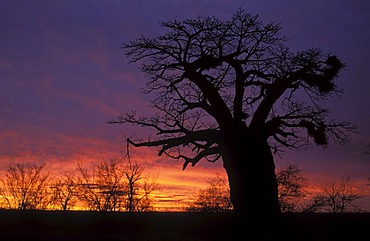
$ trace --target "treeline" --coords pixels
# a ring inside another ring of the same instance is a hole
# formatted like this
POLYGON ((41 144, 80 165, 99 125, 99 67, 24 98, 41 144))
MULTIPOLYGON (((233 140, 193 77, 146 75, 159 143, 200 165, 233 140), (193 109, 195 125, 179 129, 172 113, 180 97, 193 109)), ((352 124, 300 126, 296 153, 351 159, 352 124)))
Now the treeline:
MULTIPOLYGON (((334 213, 357 212, 361 212, 361 201, 364 197, 357 186, 356 182, 349 177, 346 177, 339 180, 333 180, 329 182, 318 185, 311 185, 309 181, 295 163, 290 163, 277 172, 277 177, 279 196, 279 201, 282 212, 319 212, 334 213)), ((218 174, 214 179, 209 180, 207 188, 199 190, 193 202, 186 207, 186 211, 195 212, 228 212, 232 210, 232 204, 230 200, 230 190, 227 181, 218 174)))
MULTIPOLYGON (((160 187, 156 181, 157 177, 153 175, 144 175, 144 167, 136 162, 120 159, 121 160, 112 159, 112 160, 96 162, 84 167, 81 163, 76 163, 76 172, 55 177, 45 170, 45 164, 37 164, 25 162, 12 165, 7 170, 4 176, 0 177, 0 208, 7 209, 29 210, 34 209, 47 210, 64 210, 115 211, 132 212, 155 211, 154 205, 156 200, 151 196, 153 191, 158 191, 160 187)), ((279 200, 282 212, 326 212, 337 213, 361 211, 361 199, 364 197, 356 186, 355 182, 349 177, 344 178, 316 186, 311 185, 296 164, 289 164, 277 172, 277 176, 279 195, 279 200)), ((220 175, 216 173, 216 177, 208 181, 208 187, 198 190, 191 203, 183 203, 181 210, 189 212, 229 212, 233 210, 228 182, 220 175)))
POLYGON ((106 161, 101 161, 97 163, 93 163, 88 167, 78 162, 75 173, 66 173, 60 176, 51 176, 50 172, 46 171, 45 164, 38 164, 26 162, 17 163, 9 167, 4 176, 0 177, 0 208, 7 209, 29 210, 33 209, 50 210, 72 210, 74 209, 94 211, 124 211, 128 212, 149 211, 153 211, 153 200, 150 195, 155 190, 160 187, 156 182, 156 177, 152 175, 144 175, 144 167, 136 162, 132 162, 129 160, 119 160, 114 159, 106 161))

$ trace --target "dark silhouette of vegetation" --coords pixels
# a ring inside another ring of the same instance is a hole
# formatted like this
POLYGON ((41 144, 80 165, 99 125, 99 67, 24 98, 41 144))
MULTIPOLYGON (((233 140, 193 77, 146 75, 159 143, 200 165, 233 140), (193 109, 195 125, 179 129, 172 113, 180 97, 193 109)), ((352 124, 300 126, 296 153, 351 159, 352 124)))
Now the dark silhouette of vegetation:
POLYGON ((64 211, 72 209, 76 204, 78 200, 78 188, 77 181, 75 176, 71 174, 65 173, 63 176, 59 177, 55 180, 53 181, 51 185, 52 195, 52 204, 54 207, 54 209, 60 210, 64 210, 64 211))
POLYGON ((136 162, 133 163, 129 160, 127 163, 125 170, 125 175, 127 182, 128 189, 127 193, 126 204, 126 209, 128 212, 145 211, 153 211, 152 203, 154 201, 150 199, 150 193, 155 190, 159 190, 159 186, 156 182, 156 177, 150 175, 145 177, 143 175, 144 167, 140 165, 136 162), (143 179, 145 180, 142 184, 138 182, 143 179))
POLYGON ((150 195, 152 191, 159 189, 159 184, 156 183, 156 177, 152 175, 144 175, 144 167, 135 162, 113 159, 94 163, 90 166, 86 167, 79 163, 77 165, 77 174, 66 174, 50 178, 49 172, 44 171, 45 164, 40 165, 28 163, 20 163, 10 166, 4 178, 0 178, 0 208, 26 210, 33 209, 52 210, 71 210, 76 208, 80 209, 83 208, 92 211, 123 211, 130 212, 153 211, 153 200, 150 195))
POLYGON ((232 204, 230 198, 230 190, 226 180, 217 174, 215 178, 209 180, 207 188, 199 190, 198 194, 196 195, 195 199, 186 209, 186 211, 191 212, 208 212, 217 213, 228 212, 232 211, 232 204))
POLYGON ((313 197, 312 204, 306 209, 307 211, 324 212, 336 213, 353 212, 357 212, 361 211, 360 206, 360 200, 364 197, 356 187, 355 183, 349 176, 338 181, 333 180, 325 184, 320 185, 318 194, 313 197))
POLYGON ((317 212, 339 213, 348 212, 357 212, 361 211, 360 204, 361 199, 364 197, 361 193, 356 184, 350 177, 343 178, 339 181, 333 180, 327 183, 318 186, 315 191, 306 189, 309 187, 308 179, 304 177, 301 170, 299 169, 297 164, 290 163, 284 168, 278 172, 277 177, 279 188, 279 200, 283 212, 304 212, 302 213, 317 212))
POLYGON ((4 178, 0 179, 1 186, 0 189, 0 195, 5 202, 5 206, 6 208, 22 210, 45 209, 49 205, 50 201, 48 189, 48 183, 50 179, 49 173, 44 170, 45 164, 33 164, 24 162, 22 163, 17 163, 14 165, 9 167, 4 178))
POLYGON ((254 216, 269 215, 279 215, 280 209, 274 159, 273 154, 288 148, 299 149, 313 142, 325 148, 330 140, 343 144, 349 142, 349 135, 356 131, 356 126, 348 121, 338 122, 329 118, 329 111, 319 103, 334 95, 339 95, 343 92, 334 82, 345 65, 336 55, 322 53, 321 49, 309 49, 294 53, 285 45, 286 39, 280 35, 281 25, 273 23, 262 24, 257 15, 248 14, 240 8, 229 20, 224 21, 214 17, 201 17, 182 21, 172 20, 160 23, 167 32, 157 37, 141 37, 123 44, 122 49, 131 62, 140 63, 140 69, 149 77, 143 92, 155 96, 150 105, 155 111, 150 117, 138 115, 134 109, 107 122, 111 124, 129 124, 150 128, 156 132, 155 139, 152 132, 147 136, 127 139, 128 143, 136 147, 157 147, 159 156, 165 155, 174 159, 184 159, 183 170, 190 164, 194 166, 201 160, 212 162, 222 159, 228 178, 231 199, 235 213, 248 215, 252 220, 254 216))
POLYGON ((301 170, 299 169, 297 164, 293 163, 289 163, 281 170, 277 174, 277 178, 279 194, 279 201, 281 208, 282 212, 298 212, 302 211, 303 199, 306 195, 306 189, 308 180, 304 177, 301 170))
POLYGON ((119 161, 115 160, 110 160, 108 161, 103 161, 99 163, 94 163, 91 168, 85 168, 79 162, 78 167, 79 175, 77 179, 78 192, 78 196, 87 206, 89 210, 98 211, 120 211, 124 210, 125 196, 128 193, 124 181, 125 174, 122 165, 119 165, 119 161))
MULTIPOLYGON (((27 182, 31 188, 25 189, 4 185, 5 181, 18 177, 8 183, 15 185, 23 176, 25 180, 42 180, 50 174, 46 172, 43 165, 23 164, 14 165, 8 169, 8 173, 1 179, 0 205, 6 199, 8 206, 0 206, 0 237, 4 240, 24 240, 28 239, 47 240, 73 240, 77 238, 81 240, 120 240, 124 237, 133 240, 193 240, 232 241, 252 237, 256 240, 275 240, 280 232, 284 232, 284 240, 315 240, 361 240, 367 235, 370 218, 369 214, 361 213, 352 213, 359 210, 358 202, 360 198, 354 184, 349 178, 343 179, 339 182, 334 181, 322 186, 318 193, 312 201, 318 205, 307 211, 316 212, 329 212, 317 214, 310 213, 298 214, 283 212, 276 225, 259 229, 248 222, 236 219, 240 225, 249 225, 241 232, 235 232, 235 218, 230 212, 229 187, 224 179, 219 176, 209 181, 209 187, 199 192, 199 198, 195 200, 193 208, 185 212, 173 213, 169 212, 161 213, 146 212, 138 214, 132 213, 100 212, 78 212, 50 211, 40 210, 54 208, 65 210, 72 209, 79 194, 78 175, 65 174, 54 179, 49 178, 42 182, 27 182), (20 205, 10 205, 22 203, 17 198, 21 194, 20 190, 28 190, 24 203, 28 203, 23 210, 30 209, 40 209, 38 211, 28 212, 2 209, 17 209, 20 205), (6 190, 18 191, 13 197, 6 190), (16 173, 23 175, 9 175, 16 173), (52 185, 43 185, 50 182, 52 185), (41 192, 36 195, 36 190, 41 192)), ((297 165, 289 164, 277 173, 277 180, 282 180, 287 189, 285 193, 300 193, 304 185, 295 185, 305 178, 288 177, 289 175, 302 177, 297 165)), ((118 169, 115 165, 121 163, 112 160, 93 164, 87 172, 91 174, 111 173, 113 169, 118 169), (93 167, 105 170, 93 171, 93 167)), ((152 187, 152 181, 138 182, 133 186, 142 187, 148 182, 152 187)), ((132 208, 135 212, 149 210, 140 208, 141 204, 132 208)), ((300 199, 302 195, 291 195, 289 202, 294 202, 295 198, 300 199)), ((113 188, 101 187, 96 193, 105 192, 113 188)), ((258 219, 253 221, 262 224, 270 221, 267 219, 258 219)), ((107 183, 106 178, 103 183, 94 183, 102 186, 107 183)), ((145 203, 144 208, 151 204, 145 203)), ((133 170, 142 170, 140 167, 133 170)), ((104 204, 107 199, 103 197, 104 204)), ((133 163, 132 166, 140 166, 133 163)), ((135 200, 131 203, 137 204, 135 200)), ((101 177, 93 180, 100 180, 101 177)))
POLYGON ((85 202, 90 210, 105 211, 125 211, 129 212, 144 211, 153 211, 152 201, 149 196, 151 192, 159 187, 154 178, 149 176, 144 177, 143 174, 144 168, 136 162, 131 164, 131 161, 113 160, 108 161, 103 161, 99 164, 94 163, 91 169, 84 169, 79 163, 78 170, 80 174, 78 181, 79 193, 78 191, 79 198, 85 202))
POLYGON ((277 178, 279 186, 279 200, 283 212, 298 212, 303 213, 316 212, 320 213, 324 212, 329 213, 360 212, 361 200, 364 197, 355 182, 349 177, 343 178, 339 181, 332 180, 330 182, 319 185, 316 189, 308 183, 309 180, 303 176, 302 171, 299 169, 297 164, 290 163, 277 173, 277 178), (309 185, 314 190, 308 190, 309 185))
MULTIPOLYGON (((343 178, 339 181, 332 181, 320 185, 313 191, 308 190, 309 185, 309 181, 303 174, 296 163, 289 163, 277 172, 277 179, 279 190, 279 200, 282 212, 287 213, 334 213, 357 212, 361 211, 361 205, 360 201, 364 197, 354 181, 349 177, 343 178)), ((229 196, 230 189, 223 178, 218 175, 215 178, 210 180, 208 187, 199 191, 194 200, 185 210, 191 212, 214 212, 212 213, 228 212, 232 210, 232 205, 229 196)))

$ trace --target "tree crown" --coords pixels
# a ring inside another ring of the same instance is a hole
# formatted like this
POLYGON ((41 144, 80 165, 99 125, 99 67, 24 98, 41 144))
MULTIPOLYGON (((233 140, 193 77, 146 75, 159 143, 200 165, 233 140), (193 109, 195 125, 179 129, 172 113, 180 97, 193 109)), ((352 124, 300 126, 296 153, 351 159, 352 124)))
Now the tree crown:
POLYGON ((336 55, 325 54, 319 49, 310 49, 293 53, 285 45, 286 39, 280 35, 281 25, 273 23, 264 24, 258 19, 258 15, 251 15, 242 10, 238 10, 229 21, 223 21, 215 17, 202 17, 180 21, 161 22, 161 26, 169 30, 160 36, 152 38, 142 36, 135 40, 123 44, 123 49, 132 62, 140 63, 140 69, 149 76, 144 89, 145 93, 154 93, 155 97, 151 103, 151 107, 157 110, 157 114, 150 117, 137 116, 134 110, 108 123, 128 123, 152 128, 157 131, 158 139, 128 140, 136 146, 160 146, 160 156, 164 153, 174 158, 183 158, 185 162, 184 168, 189 163, 195 164, 204 157, 213 162, 218 159, 222 151, 225 132, 238 132, 243 128, 261 138, 269 140, 271 148, 278 152, 282 147, 299 148, 313 141, 319 145, 326 146, 330 138, 340 143, 349 142, 349 133, 355 132, 356 126, 349 122, 338 122, 328 119, 329 110, 321 106, 321 102, 334 94, 342 93, 335 83, 339 73, 345 66, 336 55), (183 155, 183 146, 196 153, 192 156, 183 155))

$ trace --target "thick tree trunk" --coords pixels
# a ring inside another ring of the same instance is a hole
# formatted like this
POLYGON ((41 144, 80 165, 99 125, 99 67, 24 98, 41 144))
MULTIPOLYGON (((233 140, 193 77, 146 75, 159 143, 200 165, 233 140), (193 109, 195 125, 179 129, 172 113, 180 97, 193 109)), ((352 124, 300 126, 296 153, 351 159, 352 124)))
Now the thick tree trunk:
POLYGON ((278 216, 280 212, 280 207, 278 199, 278 188, 275 171, 275 166, 273 156, 270 148, 266 140, 248 135, 243 134, 243 138, 239 135, 226 145, 227 153, 223 156, 224 162, 224 167, 227 173, 229 180, 231 196, 231 200, 233 204, 235 213, 246 218, 251 218, 264 216, 269 218, 278 216))

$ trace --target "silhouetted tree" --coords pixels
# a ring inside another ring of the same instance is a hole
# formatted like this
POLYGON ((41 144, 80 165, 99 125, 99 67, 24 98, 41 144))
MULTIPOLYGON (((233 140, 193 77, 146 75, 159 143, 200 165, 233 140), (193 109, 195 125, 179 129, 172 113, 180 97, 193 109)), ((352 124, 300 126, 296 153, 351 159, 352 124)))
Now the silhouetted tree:
POLYGON ((277 178, 279 194, 279 201, 281 208, 282 212, 295 212, 302 211, 303 200, 302 199, 306 196, 305 192, 305 188, 307 184, 307 180, 302 174, 301 170, 299 169, 297 164, 293 163, 289 163, 281 170, 277 174, 277 178))
POLYGON ((150 197, 151 192, 158 189, 159 187, 154 176, 148 175, 143 176, 144 168, 136 162, 132 163, 128 160, 114 160, 104 161, 98 163, 94 163, 91 168, 86 168, 79 164, 78 165, 78 171, 80 175, 77 177, 78 195, 79 199, 84 202, 89 210, 102 211, 125 211, 130 212, 145 211, 149 211, 153 210, 153 201, 150 197))
POLYGON ((127 186, 124 180, 125 176, 123 167, 118 160, 111 160, 93 164, 91 169, 85 168, 79 163, 77 169, 80 175, 77 177, 78 191, 79 199, 84 202, 89 210, 102 211, 117 211, 124 210, 125 197, 127 193, 127 186))
POLYGON ((139 191, 136 195, 136 207, 135 205, 133 211, 137 211, 141 212, 146 211, 152 211, 154 210, 154 206, 155 200, 151 197, 151 193, 154 191, 158 191, 160 188, 160 186, 156 181, 157 176, 156 176, 149 174, 144 176, 142 182, 141 182, 139 191))
POLYGON ((202 17, 181 21, 171 20, 160 24, 168 31, 157 37, 148 37, 142 36, 135 40, 124 43, 122 47, 126 56, 130 57, 131 62, 141 63, 141 69, 149 78, 143 91, 155 97, 150 104, 155 111, 150 117, 137 115, 135 111, 129 111, 107 122, 111 124, 130 124, 151 128, 156 132, 156 138, 150 135, 136 139, 130 137, 127 142, 137 147, 159 147, 159 155, 166 155, 171 158, 184 160, 184 170, 189 164, 193 166, 203 159, 213 163, 221 158, 228 177, 231 198, 235 212, 239 214, 248 214, 251 219, 255 215, 277 215, 280 211, 273 153, 286 148, 299 148, 313 141, 318 145, 326 146, 330 138, 340 143, 346 143, 349 139, 349 134, 357 128, 349 122, 336 122, 328 118, 328 110, 320 105, 320 101, 341 92, 334 82, 344 65, 335 55, 324 54, 318 49, 310 49, 293 53, 285 45, 286 40, 280 34, 281 27, 274 23, 263 24, 256 16, 239 9, 230 20, 223 21, 215 17, 202 17))
POLYGON ((359 191, 355 186, 355 183, 348 176, 347 178, 343 178, 339 181, 331 181, 319 187, 319 193, 313 197, 313 199, 310 210, 312 211, 319 212, 344 213, 342 212, 356 212, 360 211, 360 201, 363 197, 359 191))
POLYGON ((230 198, 230 190, 226 180, 224 180, 218 173, 215 178, 209 180, 207 188, 199 190, 199 192, 196 196, 194 202, 189 205, 186 209, 186 211, 193 212, 214 212, 218 213, 223 212, 230 212, 232 209, 232 204, 230 198))
POLYGON ((135 209, 136 203, 140 201, 136 198, 139 189, 138 185, 138 181, 140 181, 142 174, 143 170, 144 169, 137 164, 138 163, 131 164, 131 161, 129 161, 127 166, 127 170, 125 171, 125 175, 127 180, 128 186, 127 198, 126 205, 126 210, 129 212, 133 212, 135 209))
POLYGON ((49 173, 44 170, 45 164, 33 164, 25 162, 21 162, 9 167, 4 178, 0 179, 1 184, 0 195, 5 201, 7 208, 20 210, 39 209, 46 209, 50 202, 48 189, 49 173))
POLYGON ((126 202, 126 211, 130 212, 141 211, 149 211, 153 210, 152 202, 153 202, 150 198, 150 193, 155 190, 159 188, 159 186, 156 182, 154 177, 148 176, 143 176, 144 167, 136 162, 132 163, 130 159, 129 159, 126 166, 124 173, 126 178, 128 188, 126 202))
POLYGON ((51 187, 52 203, 55 207, 56 209, 65 210, 63 211, 69 210, 74 207, 78 199, 78 187, 76 178, 74 175, 66 173, 62 176, 56 179, 51 183, 51 187))

